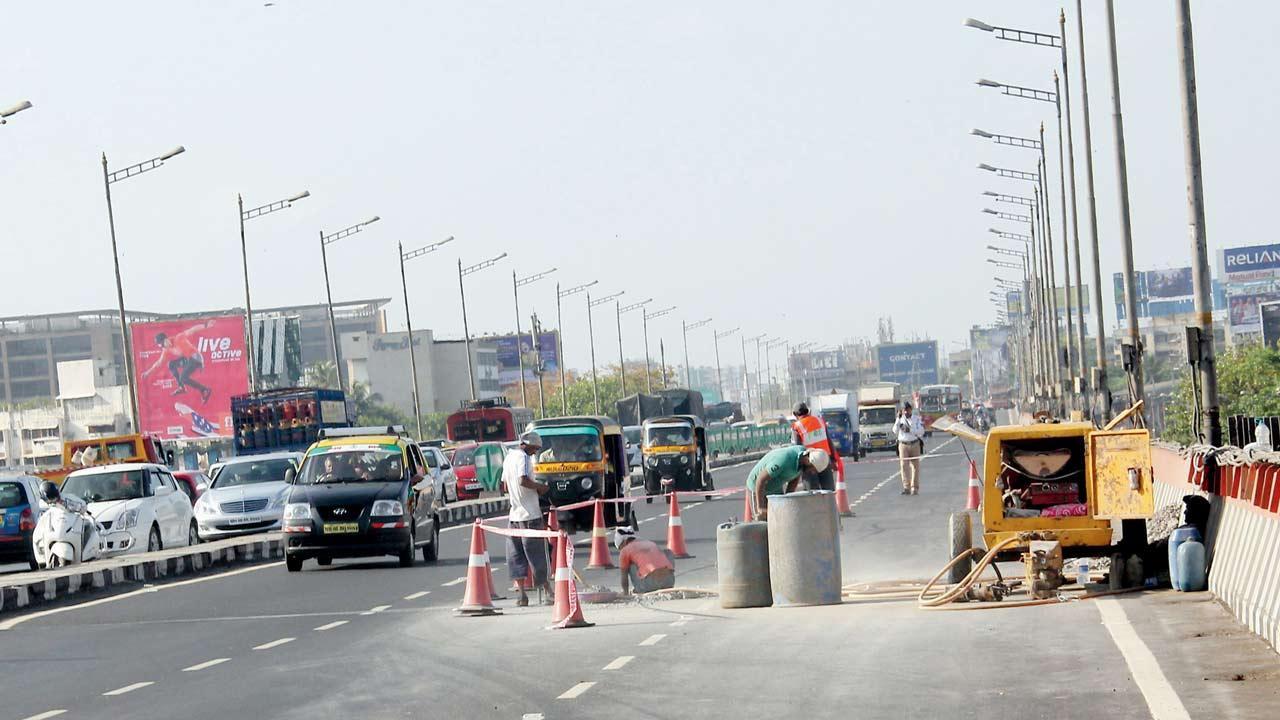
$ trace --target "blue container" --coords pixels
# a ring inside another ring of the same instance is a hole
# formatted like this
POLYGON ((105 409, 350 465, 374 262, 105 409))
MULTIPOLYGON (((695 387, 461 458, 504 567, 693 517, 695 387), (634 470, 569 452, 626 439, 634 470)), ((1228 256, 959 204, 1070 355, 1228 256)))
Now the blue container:
POLYGON ((1181 545, 1189 541, 1201 542, 1202 538, 1197 527, 1190 525, 1185 525, 1174 529, 1169 538, 1168 555, 1170 578, 1172 586, 1178 590, 1182 590, 1183 581, 1178 560, 1178 551, 1181 545))
POLYGON ((1203 543, 1194 539, 1183 542, 1179 547, 1177 553, 1177 562, 1180 585, 1175 585, 1176 590, 1187 592, 1198 592, 1206 589, 1206 564, 1205 549, 1203 543))

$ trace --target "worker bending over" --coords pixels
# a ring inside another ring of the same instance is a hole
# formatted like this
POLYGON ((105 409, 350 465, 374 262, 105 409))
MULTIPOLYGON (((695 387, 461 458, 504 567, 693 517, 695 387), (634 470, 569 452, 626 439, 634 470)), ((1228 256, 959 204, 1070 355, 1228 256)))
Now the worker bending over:
POLYGON ((803 475, 813 479, 830 466, 830 456, 823 450, 794 445, 769 451, 754 467, 748 475, 746 487, 753 517, 757 520, 767 520, 767 496, 795 492, 803 475))
POLYGON ((825 422, 820 418, 811 414, 806 402, 799 402, 794 407, 795 421, 792 426, 793 434, 793 444, 827 452, 834 467, 829 466, 817 474, 815 481, 811 483, 809 489, 835 491, 835 473, 839 473, 843 479, 843 465, 842 460, 829 439, 825 422))
POLYGON ((619 551, 620 579, 622 594, 629 594, 632 588, 638 594, 673 588, 675 584, 674 563, 670 551, 662 549, 654 542, 636 537, 634 529, 622 525, 615 530, 615 546, 619 551))

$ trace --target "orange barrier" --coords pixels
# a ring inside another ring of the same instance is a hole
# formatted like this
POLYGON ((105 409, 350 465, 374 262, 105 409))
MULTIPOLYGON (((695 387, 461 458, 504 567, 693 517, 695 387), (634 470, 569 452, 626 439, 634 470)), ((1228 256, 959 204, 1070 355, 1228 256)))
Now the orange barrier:
POLYGON ((585 621, 574 581, 572 564, 573 548, 566 535, 562 532, 556 545, 554 579, 555 577, 555 602, 552 621, 554 628, 561 629, 589 627, 594 624, 585 621))
POLYGON ((843 465, 838 471, 835 487, 835 500, 838 514, 845 517, 849 517, 853 515, 849 501, 846 482, 844 476, 843 465))
POLYGON ((478 519, 474 524, 468 559, 467 581, 462 605, 456 610, 459 614, 471 616, 491 615, 500 614, 501 611, 494 607, 492 581, 488 566, 487 551, 483 526, 478 519))
POLYGON ((608 547, 607 532, 603 511, 603 503, 597 499, 595 506, 590 555, 588 569, 611 568, 615 567, 611 559, 610 552, 608 547))
POLYGON ((675 558, 685 559, 693 557, 687 550, 683 525, 679 507, 679 501, 676 493, 672 493, 670 498, 669 521, 667 540, 667 548, 675 558))
POLYGON ((980 506, 980 495, 981 489, 975 460, 969 460, 968 488, 967 505, 965 510, 977 510, 980 506))

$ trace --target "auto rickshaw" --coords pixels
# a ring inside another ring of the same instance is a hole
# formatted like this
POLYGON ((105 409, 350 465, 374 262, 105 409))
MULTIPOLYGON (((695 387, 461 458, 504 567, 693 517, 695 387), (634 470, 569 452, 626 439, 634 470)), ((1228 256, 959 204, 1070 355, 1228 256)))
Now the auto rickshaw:
POLYGON ((713 481, 708 466, 707 437, 706 428, 698 417, 689 414, 646 419, 642 425, 642 463, 644 471, 644 486, 647 503, 652 503, 654 496, 674 491, 714 490, 713 481))
MULTIPOLYGON (((623 498, 628 471, 623 428, 611 418, 599 416, 578 416, 536 420, 528 427, 542 437, 543 447, 534 458, 535 479, 548 484, 551 490, 541 499, 549 506, 563 506, 597 498, 623 498)), ((589 506, 568 511, 560 511, 556 514, 561 528, 570 533, 593 527, 594 509, 589 506)), ((639 528, 634 513, 627 503, 606 503, 603 508, 606 527, 630 524, 634 528, 639 528)))
MULTIPOLYGON (((1049 572, 1059 582, 1063 557, 1110 557, 1113 587, 1131 586, 1143 582, 1142 554, 1146 547, 1146 521, 1154 512, 1154 493, 1149 431, 1145 429, 1114 429, 1130 412, 1125 413, 1100 430, 1090 423, 1043 421, 1028 425, 997 426, 984 435, 964 426, 936 427, 984 444, 980 514, 982 538, 989 550, 1000 546, 995 561, 1024 560, 1029 568, 1037 555, 1042 563, 1047 556, 1057 567, 1049 572), (1113 521, 1120 531, 1119 545, 1113 545, 1113 521)), ((956 558, 973 547, 971 513, 954 513, 949 520, 950 558, 956 558)), ((952 582, 960 582, 970 571, 970 562, 960 562, 949 571, 952 582)), ((1046 594, 1057 586, 1042 585, 1046 594)))

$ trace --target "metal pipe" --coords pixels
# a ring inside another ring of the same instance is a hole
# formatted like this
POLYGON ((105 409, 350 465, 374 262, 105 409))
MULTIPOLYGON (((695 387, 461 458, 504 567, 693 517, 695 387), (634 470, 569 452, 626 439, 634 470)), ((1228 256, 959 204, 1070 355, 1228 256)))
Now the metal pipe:
POLYGON ((132 345, 124 304, 119 258, 112 199, 110 188, 111 180, 107 157, 103 152, 102 161, 104 180, 104 188, 108 213, 118 308, 120 329, 122 336, 122 347, 125 364, 125 377, 126 391, 130 404, 130 430, 135 433, 140 431, 135 376, 136 372, 132 354, 132 345))
POLYGON ((422 416, 420 405, 420 400, 414 335, 411 320, 410 306, 407 293, 407 284, 403 246, 401 242, 397 243, 406 317, 406 321, 411 364, 412 386, 412 396, 418 439, 423 439, 422 416))
POLYGON ((345 390, 345 386, 336 326, 327 261, 327 253, 324 233, 322 229, 319 234, 325 283, 327 304, 327 311, 329 319, 331 341, 334 357, 336 376, 340 390, 345 390))
POLYGON ((467 364, 470 393, 470 400, 476 400, 476 386, 474 374, 473 361, 471 355, 471 346, 466 308, 465 293, 463 270, 461 259, 458 259, 458 274, 460 293, 462 316, 464 327, 464 345, 467 364))
POLYGON ((249 389, 254 392, 258 391, 257 371, 254 354, 253 316, 251 302, 249 274, 247 260, 247 249, 243 198, 241 194, 237 194, 240 238, 245 299, 245 319, 246 355, 248 371, 249 389))

